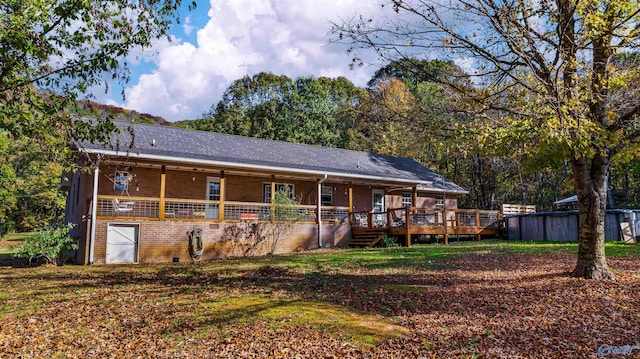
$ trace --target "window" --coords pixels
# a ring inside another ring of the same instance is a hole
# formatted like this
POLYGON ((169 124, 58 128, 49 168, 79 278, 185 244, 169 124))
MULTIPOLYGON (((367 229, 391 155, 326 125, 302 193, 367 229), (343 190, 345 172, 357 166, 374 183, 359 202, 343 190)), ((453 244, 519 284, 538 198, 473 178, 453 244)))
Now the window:
MULTIPOLYGON (((294 199, 294 185, 286 183, 276 183, 275 188, 276 192, 288 192, 290 199, 294 199)), ((271 203, 271 183, 263 183, 263 203, 271 203)))
POLYGON ((324 184, 321 188, 321 204, 324 205, 332 205, 333 199, 332 201, 333 193, 333 187, 331 186, 324 186, 324 184))
POLYGON ((411 192, 403 192, 402 195, 402 207, 404 208, 413 206, 413 196, 411 192))
MULTIPOLYGON (((219 177, 207 177, 206 199, 209 201, 220 201, 221 197, 221 186, 219 177)), ((205 218, 210 219, 219 219, 219 203, 207 203, 205 210, 205 218)), ((202 211, 197 215, 201 215, 202 211)), ((197 214, 194 212, 194 216, 197 214)))
POLYGON ((444 208, 445 199, 444 194, 437 194, 435 197, 435 202, 436 208, 444 208))
POLYGON ((220 183, 220 179, 218 178, 208 177, 207 180, 207 190, 206 199, 210 201, 219 201, 220 199, 220 189, 221 191, 220 183))

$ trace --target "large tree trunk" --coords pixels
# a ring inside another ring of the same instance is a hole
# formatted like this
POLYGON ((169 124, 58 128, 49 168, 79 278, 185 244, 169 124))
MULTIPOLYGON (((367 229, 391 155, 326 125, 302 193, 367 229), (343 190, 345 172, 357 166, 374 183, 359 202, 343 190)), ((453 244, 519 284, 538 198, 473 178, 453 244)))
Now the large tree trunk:
POLYGON ((578 198, 579 220, 579 239, 578 258, 576 266, 571 276, 598 280, 605 279, 616 280, 607 264, 605 256, 604 237, 604 231, 607 197, 607 188, 609 169, 609 158, 607 154, 597 155, 590 159, 583 157, 572 160, 573 177, 578 198))

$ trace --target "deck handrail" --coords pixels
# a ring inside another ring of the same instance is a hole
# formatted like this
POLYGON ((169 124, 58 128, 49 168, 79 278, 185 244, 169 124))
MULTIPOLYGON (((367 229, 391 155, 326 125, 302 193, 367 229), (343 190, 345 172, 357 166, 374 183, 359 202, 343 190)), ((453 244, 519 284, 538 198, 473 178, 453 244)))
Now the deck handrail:
POLYGON ((390 208, 385 211, 380 212, 364 211, 353 211, 349 213, 349 219, 352 226, 358 228, 391 228, 403 226, 422 226, 459 228, 463 227, 484 228, 492 226, 496 226, 500 219, 500 212, 493 210, 467 209, 448 209, 432 207, 401 207, 397 208, 390 208), (385 226, 376 226, 373 219, 376 215, 386 217, 385 226), (401 210, 404 215, 404 219, 397 219, 393 217, 401 218, 396 214, 401 210))
MULTIPOLYGON (((219 221, 221 201, 177 198, 164 198, 164 211, 160 211, 160 197, 143 197, 108 195, 98 195, 98 217, 109 218, 133 218, 163 220, 196 220, 219 221), (127 203, 127 210, 119 209, 115 202, 127 203)), ((224 217, 222 221, 227 222, 236 222, 247 221, 264 222, 271 221, 271 203, 230 201, 224 201, 224 217)), ((321 206, 323 223, 347 223, 348 213, 349 208, 345 206, 321 206)), ((289 206, 297 209, 299 214, 297 223, 317 223, 317 205, 296 205, 289 206)))

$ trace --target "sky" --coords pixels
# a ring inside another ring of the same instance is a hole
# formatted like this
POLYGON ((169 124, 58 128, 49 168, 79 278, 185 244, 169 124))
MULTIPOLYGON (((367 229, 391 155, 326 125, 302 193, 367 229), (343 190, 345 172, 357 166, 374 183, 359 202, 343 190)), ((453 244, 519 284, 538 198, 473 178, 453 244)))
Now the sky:
POLYGON ((361 68, 349 69, 350 59, 345 45, 329 43, 330 22, 339 23, 358 14, 370 16, 386 11, 377 0, 211 0, 198 2, 196 11, 181 11, 181 21, 171 31, 172 41, 158 40, 153 48, 136 54, 129 59, 132 71, 131 81, 124 87, 125 99, 121 94, 122 87, 113 86, 110 92, 101 96, 98 101, 165 118, 170 121, 198 118, 220 100, 224 92, 232 82, 246 75, 251 76, 260 72, 269 72, 294 78, 305 76, 346 77, 358 86, 364 86, 374 73, 381 65, 372 52, 361 68))

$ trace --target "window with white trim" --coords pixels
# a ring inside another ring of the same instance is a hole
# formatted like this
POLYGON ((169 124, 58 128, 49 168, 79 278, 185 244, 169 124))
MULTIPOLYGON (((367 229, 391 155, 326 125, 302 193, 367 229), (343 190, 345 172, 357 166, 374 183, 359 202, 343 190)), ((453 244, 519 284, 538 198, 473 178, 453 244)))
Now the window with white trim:
MULTIPOLYGON (((275 188, 276 192, 288 192, 290 199, 294 199, 294 185, 286 183, 276 183, 275 188)), ((263 183, 263 203, 271 203, 271 183, 263 183)))
POLYGON ((220 199, 220 193, 221 189, 220 182, 220 178, 216 177, 208 177, 207 180, 207 190, 206 199, 210 201, 219 201, 220 199))
POLYGON ((413 207, 413 194, 410 192, 403 192, 402 195, 402 207, 404 208, 409 207, 413 207))
POLYGON ((444 208, 445 201, 445 197, 444 194, 437 194, 435 197, 435 204, 436 208, 444 208))
POLYGON ((321 188, 321 204, 324 205, 332 205, 333 201, 333 187, 331 186, 326 186, 322 185, 321 188))

